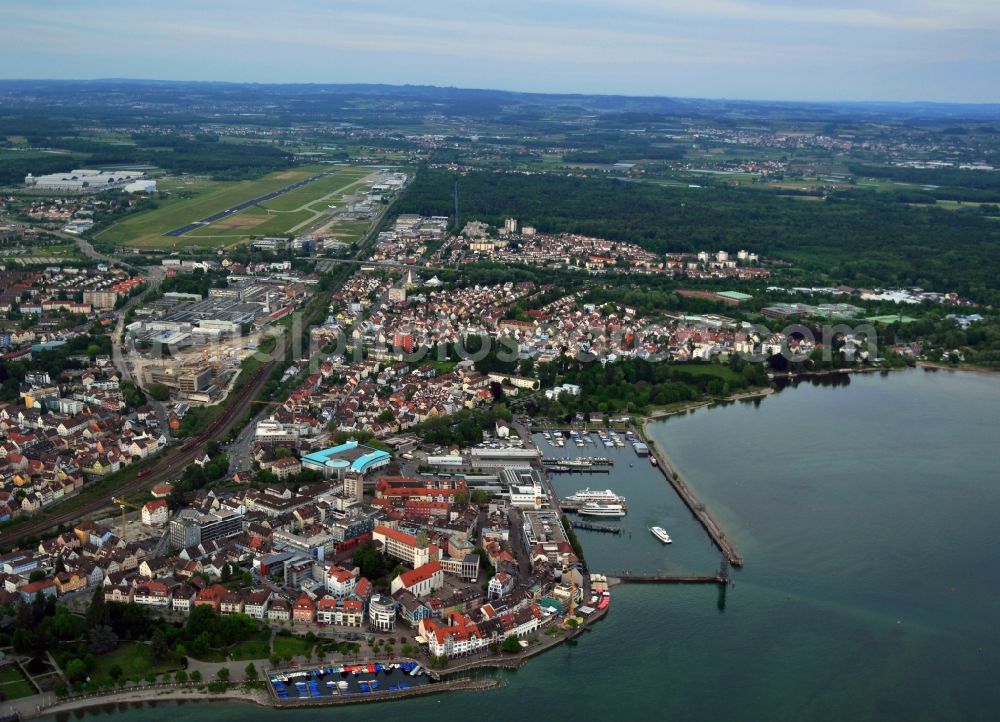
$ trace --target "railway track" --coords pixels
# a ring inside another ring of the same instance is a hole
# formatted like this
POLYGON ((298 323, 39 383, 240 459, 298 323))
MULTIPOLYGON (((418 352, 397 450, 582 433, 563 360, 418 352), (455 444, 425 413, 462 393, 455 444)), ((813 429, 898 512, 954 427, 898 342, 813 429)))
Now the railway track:
MULTIPOLYGON (((223 413, 195 438, 186 440, 181 446, 171 448, 156 458, 156 464, 151 473, 143 477, 133 476, 95 499, 77 505, 70 499, 58 505, 66 509, 37 519, 11 529, 0 531, 0 550, 7 550, 19 545, 21 539, 45 534, 64 524, 73 523, 111 505, 110 500, 112 496, 125 496, 176 478, 187 464, 193 460, 206 441, 223 436, 247 410, 260 393, 270 374, 278 365, 286 363, 291 353, 291 335, 285 339, 282 356, 262 365, 239 391, 235 392, 223 413)), ((395 200, 376 217, 360 243, 354 260, 358 260, 366 253, 382 222, 395 204, 395 200)), ((324 303, 318 304, 305 320, 307 327, 327 305, 332 294, 327 292, 324 303)))
POLYGON ((106 494, 79 505, 72 504, 72 499, 65 501, 67 508, 53 515, 48 515, 0 533, 0 548, 6 549, 17 545, 21 538, 40 535, 61 525, 74 522, 109 506, 111 497, 128 495, 138 491, 175 478, 198 455, 205 441, 223 436, 250 406, 251 401, 256 398, 271 372, 284 359, 279 359, 260 366, 227 405, 224 411, 199 435, 186 441, 180 446, 169 449, 157 457, 151 473, 143 477, 134 476, 113 489, 108 489, 106 494))

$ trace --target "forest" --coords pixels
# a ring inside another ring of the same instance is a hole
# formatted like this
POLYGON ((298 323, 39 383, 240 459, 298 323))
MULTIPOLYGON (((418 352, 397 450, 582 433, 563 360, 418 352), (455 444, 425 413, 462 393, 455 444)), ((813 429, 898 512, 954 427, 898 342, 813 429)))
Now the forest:
POLYGON ((0 186, 20 185, 28 172, 37 175, 68 171, 75 168, 143 164, 153 165, 171 172, 207 175, 216 180, 238 180, 258 178, 262 175, 292 166, 292 158, 288 153, 269 145, 220 142, 218 136, 208 135, 186 136, 133 134, 130 143, 109 143, 59 135, 36 138, 38 145, 69 151, 74 155, 25 156, 6 154, 0 164, 0 186))

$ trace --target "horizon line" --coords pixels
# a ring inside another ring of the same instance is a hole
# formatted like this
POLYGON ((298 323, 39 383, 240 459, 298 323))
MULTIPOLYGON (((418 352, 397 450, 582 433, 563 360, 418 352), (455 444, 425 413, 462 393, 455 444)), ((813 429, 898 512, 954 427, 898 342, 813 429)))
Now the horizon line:
POLYGON ((532 96, 597 97, 614 98, 721 102, 848 105, 914 105, 1000 107, 1000 101, 957 101, 913 99, 907 100, 793 99, 769 98, 706 97, 656 94, 637 94, 605 92, 559 91, 529 91, 498 88, 445 85, 364 81, 341 82, 291 81, 270 81, 202 80, 166 78, 108 77, 84 78, 62 78, 0 77, 0 83, 13 82, 88 83, 115 82, 191 84, 217 84, 251 86, 309 86, 326 87, 349 86, 382 86, 390 88, 423 88, 472 92, 493 92, 532 96))

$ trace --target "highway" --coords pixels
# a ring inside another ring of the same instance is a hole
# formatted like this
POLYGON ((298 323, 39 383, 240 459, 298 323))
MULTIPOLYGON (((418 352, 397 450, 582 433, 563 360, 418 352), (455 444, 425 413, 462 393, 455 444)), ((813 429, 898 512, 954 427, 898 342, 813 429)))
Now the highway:
POLYGON ((312 176, 280 189, 236 205, 222 211, 217 212, 207 217, 170 231, 163 234, 164 236, 175 237, 183 236, 191 231, 253 206, 297 189, 331 174, 336 171, 330 171, 312 176))

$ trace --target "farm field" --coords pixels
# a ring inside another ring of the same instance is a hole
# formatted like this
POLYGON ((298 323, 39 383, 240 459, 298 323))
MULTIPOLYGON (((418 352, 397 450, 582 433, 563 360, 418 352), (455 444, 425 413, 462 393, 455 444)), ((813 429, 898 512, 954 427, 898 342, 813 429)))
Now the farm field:
POLYGON ((249 199, 271 192, 328 169, 330 166, 304 166, 269 174, 253 181, 220 182, 194 178, 173 178, 159 182, 160 189, 169 193, 167 198, 159 201, 159 207, 130 216, 98 234, 97 241, 141 248, 181 248, 191 245, 215 245, 215 239, 208 241, 187 236, 175 238, 162 237, 164 233, 249 199))

